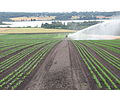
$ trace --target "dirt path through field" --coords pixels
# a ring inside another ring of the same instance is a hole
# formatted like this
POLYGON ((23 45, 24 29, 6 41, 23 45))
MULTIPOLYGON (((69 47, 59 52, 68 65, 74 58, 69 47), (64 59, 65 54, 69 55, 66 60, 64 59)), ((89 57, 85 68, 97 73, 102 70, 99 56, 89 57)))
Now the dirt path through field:
MULTIPOLYGON (((51 51, 46 58, 43 64, 42 64, 37 72, 31 81, 24 89, 25 90, 89 90, 87 85, 86 84, 86 79, 85 82, 82 80, 82 75, 80 79, 81 72, 81 68, 78 66, 72 65, 75 64, 78 62, 79 58, 76 58, 76 63, 72 63, 74 62, 73 60, 74 58, 71 59, 70 49, 71 50, 73 50, 68 47, 70 47, 72 48, 70 44, 71 44, 68 40, 64 40, 60 43, 53 49, 51 51), (80 83, 81 81, 81 85, 80 83), (76 69, 78 70, 75 70, 76 69)), ((73 54, 72 58, 73 57, 77 57, 75 55, 77 54, 73 54)))

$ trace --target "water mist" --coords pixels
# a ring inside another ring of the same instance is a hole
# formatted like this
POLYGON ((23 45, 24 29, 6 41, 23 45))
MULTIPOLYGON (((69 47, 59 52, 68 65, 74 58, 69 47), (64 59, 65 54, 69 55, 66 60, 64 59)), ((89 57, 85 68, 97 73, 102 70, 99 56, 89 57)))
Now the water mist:
POLYGON ((79 31, 75 33, 71 34, 68 35, 69 38, 75 40, 100 40, 115 39, 120 38, 120 18, 118 17, 116 18, 115 16, 113 19, 106 21, 105 22, 94 25, 87 28, 79 31))

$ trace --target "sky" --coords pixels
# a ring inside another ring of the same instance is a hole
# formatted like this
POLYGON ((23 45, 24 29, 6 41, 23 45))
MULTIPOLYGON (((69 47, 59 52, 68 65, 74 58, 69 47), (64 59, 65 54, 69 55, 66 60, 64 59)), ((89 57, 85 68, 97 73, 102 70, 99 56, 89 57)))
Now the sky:
POLYGON ((78 12, 83 11, 120 11, 120 5, 119 7, 120 3, 119 4, 120 0, 1 0, 0 3, 0 12, 70 12, 74 11, 78 12))

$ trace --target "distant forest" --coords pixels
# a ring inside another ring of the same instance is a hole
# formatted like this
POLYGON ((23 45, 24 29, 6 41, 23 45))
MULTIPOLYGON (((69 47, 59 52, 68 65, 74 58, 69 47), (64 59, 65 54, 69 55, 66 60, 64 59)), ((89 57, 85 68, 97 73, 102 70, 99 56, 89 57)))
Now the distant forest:
POLYGON ((71 17, 74 16, 79 16, 81 17, 76 19, 79 20, 93 20, 97 19, 96 16, 101 16, 110 17, 114 15, 116 15, 120 13, 120 11, 115 11, 113 12, 73 12, 59 13, 51 13, 47 12, 39 13, 32 13, 18 12, 0 12, 0 21, 10 21, 9 17, 10 18, 19 17, 39 17, 52 16, 56 16, 55 19, 56 20, 71 20, 71 17))

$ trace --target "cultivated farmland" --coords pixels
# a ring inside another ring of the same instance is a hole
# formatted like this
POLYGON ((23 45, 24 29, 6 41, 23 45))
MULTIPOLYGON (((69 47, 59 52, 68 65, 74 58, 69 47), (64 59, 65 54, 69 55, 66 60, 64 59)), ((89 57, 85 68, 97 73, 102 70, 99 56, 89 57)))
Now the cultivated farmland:
POLYGON ((86 67, 83 69, 87 72, 85 72, 88 78, 89 82, 92 87, 96 88, 96 90, 99 89, 115 90, 119 90, 120 88, 120 41, 118 40, 112 40, 108 41, 73 41, 74 44, 79 52, 81 60, 80 60, 84 67, 86 67))
POLYGON ((119 90, 120 88, 120 40, 77 40, 79 41, 73 40, 69 40, 65 38, 65 34, 13 34, 7 35, 1 35, 0 38, 0 89, 3 90, 119 90))
POLYGON ((62 29, 51 29, 37 28, 0 28, 0 33, 3 34, 17 34, 30 33, 64 33, 71 32, 71 33, 76 31, 72 30, 68 30, 62 29))

